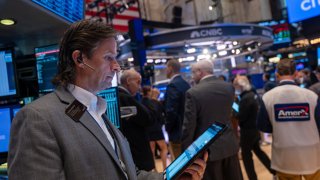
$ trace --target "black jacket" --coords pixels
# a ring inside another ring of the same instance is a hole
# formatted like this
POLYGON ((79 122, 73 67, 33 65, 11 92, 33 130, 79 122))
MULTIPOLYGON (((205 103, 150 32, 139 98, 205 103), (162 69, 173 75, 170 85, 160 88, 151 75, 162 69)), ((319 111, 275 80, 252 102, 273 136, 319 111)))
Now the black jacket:
POLYGON ((241 129, 257 129, 256 122, 259 105, 259 95, 257 94, 252 90, 248 91, 245 91, 240 94, 239 111, 239 112, 237 115, 237 117, 239 121, 239 125, 241 129))
POLYGON ((127 139, 128 140, 133 157, 134 162, 139 169, 149 171, 155 168, 154 163, 152 152, 150 148, 148 135, 147 134, 147 127, 153 125, 153 120, 150 116, 149 111, 130 94, 125 90, 121 86, 119 89, 119 101, 120 107, 125 106, 137 106, 137 115, 128 118, 122 119, 122 125, 121 130, 127 139))
POLYGON ((148 128, 148 132, 158 132, 158 131, 162 132, 162 126, 164 123, 164 111, 163 107, 161 103, 153 99, 148 98, 144 97, 143 97, 141 101, 141 102, 144 106, 148 108, 148 110, 152 113, 152 117, 154 120, 154 121, 153 125, 148 128))

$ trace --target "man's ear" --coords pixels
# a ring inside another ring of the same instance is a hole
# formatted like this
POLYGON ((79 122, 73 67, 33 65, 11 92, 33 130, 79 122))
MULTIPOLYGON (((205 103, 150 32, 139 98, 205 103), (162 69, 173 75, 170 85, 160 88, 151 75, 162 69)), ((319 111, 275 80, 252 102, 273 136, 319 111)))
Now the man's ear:
POLYGON ((72 52, 72 59, 76 65, 82 64, 83 62, 82 61, 81 52, 78 50, 76 50, 72 52))

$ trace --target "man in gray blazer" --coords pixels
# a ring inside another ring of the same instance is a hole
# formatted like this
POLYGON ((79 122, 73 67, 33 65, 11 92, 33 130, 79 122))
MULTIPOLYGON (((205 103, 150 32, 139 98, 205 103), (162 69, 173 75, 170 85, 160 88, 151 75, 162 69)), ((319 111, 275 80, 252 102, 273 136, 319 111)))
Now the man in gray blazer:
MULTIPOLYGON (((109 180, 127 179, 131 180, 142 179, 164 179, 162 174, 136 170, 128 143, 123 135, 109 121, 104 113, 107 107, 104 100, 95 95, 100 91, 110 87, 113 76, 120 68, 115 58, 117 54, 116 32, 110 27, 98 22, 83 20, 72 25, 66 32, 61 42, 58 66, 58 73, 53 81, 57 87, 54 92, 44 96, 21 109, 16 116, 12 123, 8 161, 8 171, 9 179, 15 180, 24 179, 54 180, 59 179, 82 180, 80 179, 109 180)), ((198 159, 185 171, 184 176, 194 179, 200 179, 204 171, 206 157, 204 160, 198 159)))
POLYGON ((213 64, 207 60, 203 60, 192 65, 192 78, 197 84, 186 92, 186 97, 184 119, 183 125, 182 146, 184 150, 187 147, 200 135, 215 121, 228 125, 229 127, 223 135, 209 148, 210 152, 204 179, 211 180, 240 180, 242 177, 239 161, 237 156, 238 150, 238 143, 232 129, 231 120, 231 111, 234 94, 234 89, 232 84, 223 81, 213 76, 213 64))

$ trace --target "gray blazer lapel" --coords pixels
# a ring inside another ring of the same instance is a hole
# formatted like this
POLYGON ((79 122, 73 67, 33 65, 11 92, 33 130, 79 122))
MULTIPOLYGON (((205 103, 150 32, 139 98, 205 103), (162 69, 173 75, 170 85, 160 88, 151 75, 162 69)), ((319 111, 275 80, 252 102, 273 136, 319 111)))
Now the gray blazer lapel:
MULTIPOLYGON (((80 119, 80 123, 90 131, 93 136, 97 138, 97 139, 102 145, 114 160, 118 167, 122 170, 119 160, 113 148, 110 143, 105 134, 98 124, 96 122, 92 116, 86 111, 80 119)), ((71 104, 75 99, 72 95, 71 93, 70 93, 62 87, 57 87, 56 91, 55 92, 60 101, 66 104, 71 104)), ((71 118, 69 119, 72 121, 73 121, 71 118)))
POLYGON ((121 155, 123 159, 124 163, 126 167, 126 171, 128 176, 128 179, 132 180, 137 179, 137 173, 135 167, 135 165, 133 161, 131 153, 126 145, 127 143, 120 133, 118 129, 116 129, 108 119, 108 118, 105 113, 102 115, 106 122, 114 133, 118 145, 120 149, 121 155))
POLYGON ((122 170, 119 160, 115 152, 115 151, 111 145, 110 141, 107 138, 104 132, 90 114, 86 111, 82 117, 80 119, 80 123, 84 126, 90 131, 92 135, 96 137, 98 141, 102 144, 107 151, 112 157, 121 170, 122 170))

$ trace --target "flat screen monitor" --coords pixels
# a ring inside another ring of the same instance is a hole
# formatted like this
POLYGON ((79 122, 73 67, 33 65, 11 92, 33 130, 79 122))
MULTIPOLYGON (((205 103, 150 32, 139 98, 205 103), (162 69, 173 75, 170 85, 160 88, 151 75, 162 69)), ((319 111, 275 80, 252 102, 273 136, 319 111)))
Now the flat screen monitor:
POLYGON ((17 91, 16 76, 15 70, 13 62, 13 50, 11 49, 0 49, 0 93, 0 97, 1 99, 17 95, 17 91))
POLYGON ((103 97, 101 98, 105 99, 107 106, 106 115, 107 115, 109 120, 113 123, 113 125, 120 129, 121 125, 120 116, 120 111, 118 93, 118 88, 116 87, 111 87, 98 93, 98 96, 103 97))
POLYGON ((320 15, 320 5, 319 1, 315 0, 286 0, 287 7, 288 13, 289 22, 292 23, 300 21, 314 17, 320 15))
POLYGON ((0 108, 0 125, 0 153, 4 153, 8 152, 9 142, 10 131, 11 121, 10 108, 8 107, 4 107, 6 108, 0 108))
POLYGON ((290 32, 289 23, 286 22, 286 20, 281 20, 277 21, 267 21, 257 23, 261 26, 263 26, 270 27, 273 31, 274 44, 287 43, 291 42, 291 36, 290 32))
POLYGON ((57 73, 57 69, 58 57, 59 49, 58 45, 51 45, 49 46, 39 47, 35 48, 36 63, 38 80, 39 89, 39 93, 48 93, 53 91, 54 90, 54 86, 51 82, 51 81, 56 74, 57 73))
POLYGON ((12 114, 14 118, 18 112, 21 108, 22 107, 13 107, 12 110, 12 114))
POLYGON ((57 15, 68 21, 72 23, 79 20, 83 19, 84 15, 84 0, 38 0, 33 0, 31 1, 52 12, 57 15))

